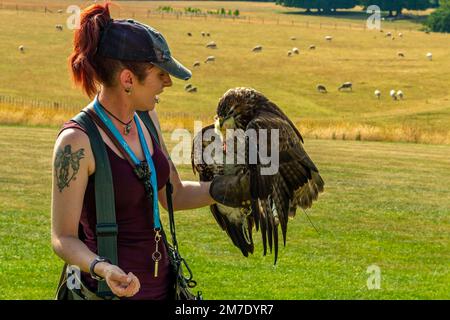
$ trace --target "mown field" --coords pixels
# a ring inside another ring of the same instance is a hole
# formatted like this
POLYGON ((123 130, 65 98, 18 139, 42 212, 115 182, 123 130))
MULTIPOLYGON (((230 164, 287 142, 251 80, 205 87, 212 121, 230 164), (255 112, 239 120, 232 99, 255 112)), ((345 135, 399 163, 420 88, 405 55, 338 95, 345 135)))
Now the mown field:
MULTIPOLYGON (((176 212, 177 230, 182 252, 194 271, 200 289, 207 299, 450 299, 450 273, 448 268, 450 239, 449 193, 450 147, 416 144, 321 140, 308 140, 305 147, 318 166, 326 182, 326 192, 309 213, 319 233, 310 225, 305 215, 301 214, 289 222, 287 246, 281 249, 277 267, 273 268, 273 255, 263 257, 259 232, 255 237, 256 253, 247 259, 241 255, 219 228, 207 209, 176 212), (381 269, 381 290, 369 290, 367 286, 367 267, 375 265, 381 269)), ((0 149, 8 151, 0 153, 1 172, 0 179, 0 280, 1 286, 0 299, 52 299, 62 263, 52 252, 50 245, 50 213, 51 153, 56 133, 55 129, 0 126, 3 133, 0 137, 0 149)), ((185 166, 179 168, 185 179, 194 178, 189 167, 185 166)))
MULTIPOLYGON (((382 22, 384 33, 346 26, 346 18, 317 17, 285 13, 299 11, 268 4, 260 4, 241 2, 170 2, 175 7, 204 7, 214 8, 218 5, 228 8, 240 8, 243 15, 256 17, 253 21, 210 18, 206 19, 155 15, 147 18, 146 8, 154 9, 165 3, 120 2, 121 9, 114 8, 113 13, 123 18, 135 14, 136 18, 157 28, 165 35, 175 56, 190 68, 196 60, 202 62, 201 67, 193 69, 193 77, 189 82, 198 87, 198 94, 189 94, 183 90, 185 82, 174 80, 174 86, 164 92, 158 110, 164 120, 162 127, 167 131, 182 126, 192 129, 192 120, 199 119, 210 122, 218 100, 227 89, 238 86, 251 86, 262 92, 281 107, 297 124, 305 135, 312 138, 322 138, 420 142, 437 144, 450 143, 450 88, 445 84, 450 83, 450 59, 449 34, 427 34, 417 31, 421 26, 410 21, 382 22), (390 89, 403 90, 405 97, 403 101, 393 101, 389 96, 390 89), (353 82, 353 92, 337 92, 338 85, 347 81, 353 82), (329 94, 322 94, 316 91, 317 83, 328 87, 329 94), (300 54, 289 58, 286 52, 294 47, 300 48, 300 54), (218 50, 205 49, 206 43, 212 40, 218 44, 218 50), (216 63, 203 64, 208 55, 216 56, 216 63), (263 51, 257 54, 250 52, 255 45, 263 45, 263 51), (323 22, 322 29, 317 22, 306 26, 305 22, 312 19, 323 22), (382 90, 382 97, 378 101, 373 94, 376 89, 382 90), (433 52, 433 62, 425 59, 428 52, 433 52), (201 31, 211 32, 211 37, 201 37, 201 31), (324 38, 327 34, 333 36, 333 42, 327 42, 324 38), (388 31, 393 33, 395 40, 385 36, 388 31), (316 50, 307 50, 311 44, 316 45, 316 50), (397 56, 398 52, 404 53, 404 59, 397 56), (289 40, 294 35, 298 40, 289 40), (397 36, 401 30, 403 38, 397 36), (336 29, 330 25, 339 24, 336 29), (187 32, 194 35, 188 38, 187 32)), ((62 110, 15 107, 3 103, 0 112, 0 123, 59 126, 88 101, 70 82, 66 61, 71 49, 73 32, 66 29, 60 33, 55 28, 56 24, 65 24, 69 14, 46 13, 42 11, 19 11, 2 9, 0 13, 0 94, 21 99, 36 99, 44 101, 61 101, 75 107, 62 110), (18 45, 25 45, 25 53, 19 53, 18 45)), ((69 2, 60 1, 58 6, 52 2, 53 10, 64 7, 69 2)), ((352 22, 361 26, 366 22, 361 18, 352 22)))
MULTIPOLYGON (((183 127, 192 131, 194 120, 212 121, 218 100, 227 89, 238 86, 251 86, 262 92, 281 107, 292 118, 306 138, 305 148, 319 168, 326 183, 326 191, 309 213, 318 233, 302 212, 289 222, 287 246, 280 249, 278 266, 274 268, 272 255, 263 257, 259 232, 255 237, 256 244, 255 255, 244 258, 219 228, 207 208, 177 212, 177 232, 182 252, 192 268, 206 299, 450 299, 450 196, 450 72, 450 35, 422 33, 412 19, 382 23, 383 32, 363 30, 364 17, 354 11, 337 18, 302 15, 295 9, 278 7, 271 3, 183 1, 169 2, 171 6, 182 9, 186 7, 239 9, 244 20, 146 15, 146 11, 169 3, 128 1, 113 9, 113 17, 133 17, 153 26, 164 34, 176 58, 190 67, 197 60, 202 62, 189 82, 198 87, 198 92, 192 95, 184 91, 185 82, 174 79, 174 85, 162 94, 158 110, 169 149, 178 141, 171 141, 171 130, 183 127), (369 290, 367 267, 377 265, 381 271, 381 290, 369 290), (393 101, 388 94, 390 89, 402 90, 406 97, 401 101, 393 101), (337 92, 338 85, 350 80, 354 87, 352 92, 337 92), (316 86, 319 82, 328 88, 329 94, 318 94, 316 86), (216 56, 216 63, 204 65, 203 60, 210 55, 216 56), (216 41, 218 49, 212 50, 205 48, 207 41, 216 41), (301 53, 289 58, 286 53, 295 46, 301 53), (255 45, 263 45, 263 51, 257 54, 250 52, 255 45), (378 101, 373 93, 376 88, 383 92, 378 101), (388 30, 394 34, 395 40, 384 37, 388 30), (433 61, 427 61, 426 52, 433 52, 433 61), (211 32, 210 38, 200 36, 201 31, 211 32), (325 35, 333 36, 332 42, 325 42, 325 35), (312 43, 316 45, 316 51, 307 50, 312 43), (404 52, 405 58, 398 58, 397 52, 404 52)), ((71 84, 66 61, 71 50, 72 30, 56 31, 55 24, 65 24, 68 14, 56 14, 57 9, 88 1, 57 0, 46 3, 36 0, 0 2, 0 95, 26 102, 13 104, 0 99, 0 271, 0 299, 52 299, 63 263, 52 252, 50 243, 51 155, 58 127, 89 101, 71 84), (69 106, 62 108, 31 106, 27 101, 62 102, 69 106), (47 4, 53 13, 36 10, 47 4), (16 2, 26 9, 17 11, 12 7, 16 2), (18 52, 19 45, 25 45, 25 53, 18 52)), ((184 180, 196 179, 188 165, 178 166, 184 180)))

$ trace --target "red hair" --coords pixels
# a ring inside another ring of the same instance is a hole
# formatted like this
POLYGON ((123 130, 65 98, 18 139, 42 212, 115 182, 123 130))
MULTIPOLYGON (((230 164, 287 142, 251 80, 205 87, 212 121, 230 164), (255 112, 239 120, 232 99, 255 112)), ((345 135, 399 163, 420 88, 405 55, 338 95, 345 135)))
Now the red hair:
POLYGON ((98 91, 98 84, 103 84, 107 86, 112 86, 116 83, 115 76, 120 69, 126 68, 133 72, 141 82, 147 77, 147 70, 151 65, 150 63, 126 61, 121 61, 97 55, 97 48, 100 38, 100 32, 107 24, 111 19, 109 7, 112 5, 108 0, 105 4, 95 4, 90 6, 83 10, 80 19, 80 28, 74 32, 73 51, 69 57, 69 67, 75 84, 81 86, 83 90, 89 97, 93 97, 98 91))

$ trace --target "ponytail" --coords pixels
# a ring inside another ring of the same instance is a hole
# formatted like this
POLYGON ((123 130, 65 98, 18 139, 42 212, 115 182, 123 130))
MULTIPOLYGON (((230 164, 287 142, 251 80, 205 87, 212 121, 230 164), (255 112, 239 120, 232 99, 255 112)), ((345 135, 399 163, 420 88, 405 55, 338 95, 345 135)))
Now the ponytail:
POLYGON ((111 19, 109 10, 110 2, 106 2, 104 5, 98 4, 91 5, 82 12, 80 22, 80 29, 75 31, 73 47, 73 51, 69 58, 69 68, 71 71, 74 83, 81 86, 85 93, 90 97, 94 96, 97 92, 97 83, 102 81, 98 76, 96 64, 96 53, 101 31, 111 19))

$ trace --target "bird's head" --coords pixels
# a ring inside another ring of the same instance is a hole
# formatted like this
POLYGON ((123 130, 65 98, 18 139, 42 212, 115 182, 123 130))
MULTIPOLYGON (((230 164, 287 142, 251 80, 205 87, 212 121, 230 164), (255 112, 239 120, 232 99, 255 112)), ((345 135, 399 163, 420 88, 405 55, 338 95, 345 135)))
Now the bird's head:
POLYGON ((263 95, 254 89, 242 87, 238 87, 227 91, 221 98, 218 104, 217 113, 215 120, 215 131, 219 134, 225 135, 227 129, 240 129, 245 130, 249 121, 252 119, 258 105, 268 100, 263 95))

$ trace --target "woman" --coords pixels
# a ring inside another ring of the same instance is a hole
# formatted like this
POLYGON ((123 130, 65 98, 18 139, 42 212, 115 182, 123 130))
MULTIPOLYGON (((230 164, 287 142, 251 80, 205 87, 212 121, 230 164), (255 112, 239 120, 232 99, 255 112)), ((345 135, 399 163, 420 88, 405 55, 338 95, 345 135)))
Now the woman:
MULTIPOLYGON (((97 257, 96 219, 93 175, 96 166, 89 139, 84 129, 73 122, 67 122, 61 131, 54 148, 52 210, 52 245, 55 253, 70 265, 78 266, 82 272, 82 282, 93 292, 99 279, 104 279, 111 290, 117 297, 137 299, 167 299, 170 281, 167 253, 163 245, 159 246, 162 257, 155 277, 155 264, 151 257, 155 247, 155 234, 152 205, 146 196, 144 185, 134 173, 132 168, 104 131, 98 127, 105 144, 112 171, 118 233, 117 238, 118 266, 97 257), (79 237, 79 224, 83 238, 79 237), (71 159, 68 163, 60 159, 71 159)), ((186 80, 191 76, 190 72, 173 58, 162 35, 154 29, 131 20, 111 20, 108 4, 94 4, 82 12, 80 29, 75 32, 73 52, 69 59, 70 67, 75 83, 81 86, 89 97, 95 97, 97 114, 101 109, 140 162, 146 160, 144 142, 150 152, 157 175, 158 198, 161 205, 167 209, 165 184, 169 177, 173 187, 173 206, 176 211, 206 206, 216 202, 210 195, 211 183, 181 181, 176 169, 170 159, 159 129, 158 133, 161 144, 160 149, 147 130, 137 130, 145 127, 140 118, 134 118, 135 111, 148 111, 154 123, 159 128, 158 118, 154 109, 158 94, 173 84, 170 75, 186 80)))

